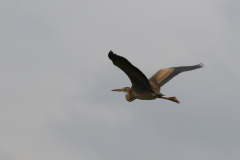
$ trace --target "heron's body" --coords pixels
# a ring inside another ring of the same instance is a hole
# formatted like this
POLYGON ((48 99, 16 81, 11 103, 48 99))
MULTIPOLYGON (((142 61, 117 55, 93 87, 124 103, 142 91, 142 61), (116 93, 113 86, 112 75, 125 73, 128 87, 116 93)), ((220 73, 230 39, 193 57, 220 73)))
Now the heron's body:
POLYGON ((132 87, 125 87, 121 89, 116 89, 111 91, 115 91, 126 92, 126 100, 130 102, 136 99, 146 100, 150 100, 154 99, 159 98, 165 99, 173 101, 177 103, 181 103, 174 97, 164 97, 164 96, 160 91, 161 86, 162 86, 175 76, 180 73, 186 71, 194 70, 195 69, 200 68, 204 65, 200 64, 192 66, 172 67, 164 69, 161 69, 152 76, 151 78, 147 79, 145 75, 137 68, 131 64, 128 60, 123 57, 117 55, 110 51, 108 55, 111 60, 112 60, 114 64, 126 73, 130 79, 132 83, 132 87))
POLYGON ((131 87, 130 89, 127 93, 126 96, 126 100, 130 102, 136 99, 146 100, 150 100, 155 99, 159 96, 158 95, 151 91, 147 92, 138 92, 136 93, 131 87))

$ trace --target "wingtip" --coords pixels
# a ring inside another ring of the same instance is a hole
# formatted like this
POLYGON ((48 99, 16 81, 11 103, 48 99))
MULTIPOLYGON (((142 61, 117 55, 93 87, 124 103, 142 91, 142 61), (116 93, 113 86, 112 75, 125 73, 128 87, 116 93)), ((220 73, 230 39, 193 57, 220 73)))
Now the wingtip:
POLYGON ((114 56, 114 54, 111 49, 108 54, 108 56, 110 59, 113 54, 114 56))
POLYGON ((113 60, 114 59, 118 57, 120 57, 120 56, 116 54, 111 50, 110 50, 108 55, 109 59, 113 60))
POLYGON ((197 65, 201 68, 205 67, 204 66, 204 65, 205 64, 201 63, 197 65))

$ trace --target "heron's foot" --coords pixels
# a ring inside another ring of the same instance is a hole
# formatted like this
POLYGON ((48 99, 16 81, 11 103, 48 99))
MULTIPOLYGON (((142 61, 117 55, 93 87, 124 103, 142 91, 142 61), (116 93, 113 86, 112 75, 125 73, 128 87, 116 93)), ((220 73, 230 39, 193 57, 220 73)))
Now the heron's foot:
POLYGON ((167 99, 177 103, 179 104, 181 102, 177 100, 176 97, 167 97, 167 99))

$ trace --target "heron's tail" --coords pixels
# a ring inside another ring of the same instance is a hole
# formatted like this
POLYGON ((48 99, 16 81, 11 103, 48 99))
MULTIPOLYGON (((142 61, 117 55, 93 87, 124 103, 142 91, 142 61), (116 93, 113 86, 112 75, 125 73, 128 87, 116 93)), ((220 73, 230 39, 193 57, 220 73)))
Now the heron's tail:
POLYGON ((166 96, 165 95, 159 92, 153 92, 159 96, 158 98, 161 98, 162 96, 166 96))

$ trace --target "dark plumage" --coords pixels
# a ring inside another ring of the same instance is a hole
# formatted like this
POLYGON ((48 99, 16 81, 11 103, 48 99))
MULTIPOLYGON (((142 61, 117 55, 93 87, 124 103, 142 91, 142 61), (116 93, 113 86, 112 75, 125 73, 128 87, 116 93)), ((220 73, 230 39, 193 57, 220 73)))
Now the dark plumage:
POLYGON ((204 64, 200 64, 192 66, 170 67, 172 68, 161 69, 157 72, 148 80, 146 76, 137 68, 133 65, 125 58, 113 53, 111 50, 108 55, 108 57, 112 60, 113 64, 120 68, 121 70, 125 72, 131 81, 132 85, 131 89, 130 87, 125 87, 121 89, 116 89, 112 91, 114 91, 127 92, 126 97, 127 101, 132 101, 136 99, 149 100, 159 98, 161 98, 173 101, 177 103, 179 103, 179 101, 174 97, 162 97, 164 96, 160 91, 160 87, 161 87, 175 76, 182 72, 202 68, 204 64))

